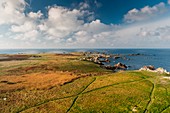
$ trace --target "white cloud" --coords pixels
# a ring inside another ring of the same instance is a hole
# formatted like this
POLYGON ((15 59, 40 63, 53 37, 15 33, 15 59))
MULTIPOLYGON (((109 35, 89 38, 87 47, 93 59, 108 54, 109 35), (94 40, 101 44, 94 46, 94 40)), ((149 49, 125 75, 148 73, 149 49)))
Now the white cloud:
POLYGON ((140 33, 139 31, 138 35, 144 37, 151 39, 155 39, 156 38, 160 40, 169 40, 170 38, 170 26, 161 26, 163 27, 158 27, 151 29, 141 28, 140 33))
POLYGON ((44 15, 40 12, 42 11, 38 11, 37 13, 33 12, 31 12, 28 14, 28 18, 29 17, 33 19, 37 19, 42 17, 44 15))
POLYGON ((96 39, 93 38, 89 40, 89 43, 93 43, 92 44, 96 43, 96 39))
POLYGON ((166 18, 158 21, 154 21, 149 23, 133 24, 125 27, 117 31, 116 31, 115 35, 120 38, 116 39, 117 42, 121 42, 122 44, 122 46, 131 47, 149 47, 153 48, 154 47, 170 47, 168 43, 170 42, 170 26, 169 28, 170 22, 170 18, 166 18))
POLYGON ((135 8, 129 11, 128 12, 125 16, 124 14, 124 18, 125 22, 130 23, 141 21, 152 19, 161 15, 162 14, 163 14, 168 11, 168 7, 166 7, 166 5, 162 2, 152 7, 146 6, 143 8, 142 8, 139 10, 135 8))
POLYGON ((19 40, 25 40, 23 41, 28 40, 33 41, 37 40, 38 35, 39 37, 39 32, 35 30, 34 30, 20 34, 18 34, 13 38, 19 40))
POLYGON ((39 10, 37 13, 33 12, 30 12, 27 17, 27 14, 24 19, 24 22, 17 25, 15 24, 11 24, 11 26, 10 31, 15 34, 17 35, 14 35, 14 39, 22 40, 33 41, 37 41, 39 37, 39 36, 43 36, 39 30, 40 28, 39 24, 41 23, 40 20, 41 17, 43 16, 41 12, 39 10))
POLYGON ((170 4, 170 0, 168 0, 168 4, 170 4))
POLYGON ((84 29, 89 32, 98 33, 103 32, 107 30, 110 30, 112 28, 108 25, 106 25, 102 23, 98 18, 97 20, 93 21, 90 23, 88 23, 84 25, 84 29))
POLYGON ((0 13, 1 11, 0 25, 5 24, 20 24, 24 22, 25 15, 24 12, 26 4, 27 3, 23 0, 1 0, 0 3, 0 13))
POLYGON ((1 35, 0 34, 0 38, 3 38, 5 36, 1 35))
POLYGON ((12 4, 13 7, 7 7, 11 10, 11 15, 3 15, 8 16, 9 19, 3 19, 3 24, 9 24, 11 25, 10 32, 11 30, 11 34, 10 36, 17 40, 21 40, 34 41, 38 40, 38 37, 43 37, 42 40, 46 39, 47 40, 51 40, 58 43, 62 43, 61 42, 66 44, 67 42, 72 43, 78 43, 84 41, 93 42, 97 39, 91 39, 95 33, 98 33, 103 32, 109 29, 110 28, 106 25, 100 22, 100 20, 93 21, 89 23, 85 23, 84 20, 86 18, 92 18, 93 14, 93 13, 88 11, 89 5, 86 3, 80 3, 81 8, 77 9, 70 9, 59 6, 48 7, 48 16, 46 19, 41 17, 44 15, 40 12, 42 11, 35 12, 31 12, 26 15, 24 12, 26 4, 27 3, 23 0, 12 2, 9 0, 3 0, 3 4, 5 1, 5 3, 12 4), (74 36, 78 36, 78 34, 82 32, 80 31, 84 32, 87 31, 87 35, 81 36, 81 39, 77 37, 72 37, 74 36), (15 16, 13 15, 15 11, 19 11, 17 16, 23 18, 19 19, 17 17, 15 21, 15 16), (18 21, 20 22, 15 22, 18 21))
POLYGON ((38 30, 38 25, 40 22, 40 18, 44 15, 40 12, 42 11, 34 12, 30 12, 27 14, 25 14, 25 10, 27 6, 27 2, 26 4, 25 0, 1 0, 0 3, 0 9, 1 15, 0 22, 0 26, 8 26, 9 28, 10 29, 6 29, 6 32, 11 35, 6 36, 9 37, 11 37, 10 36, 15 39, 22 40, 34 40, 36 39, 38 35, 36 34, 40 34, 38 30))
MULTIPOLYGON (((80 18, 86 21, 90 22, 94 20, 95 20, 94 13, 92 10, 91 12, 92 8, 93 7, 91 7, 89 2, 87 1, 84 2, 80 2, 77 9, 83 14, 83 19, 82 17, 80 18)), ((76 7, 76 6, 75 5, 75 7, 76 7)))
POLYGON ((41 23, 41 24, 37 26, 39 30, 44 32, 45 31, 49 28, 44 24, 46 23, 41 23))
POLYGON ((12 33, 13 32, 17 32, 15 33, 20 32, 22 33, 30 31, 36 28, 36 24, 34 22, 30 21, 26 21, 23 25, 12 25, 11 28, 12 33))
POLYGON ((78 30, 80 26, 85 22, 82 22, 84 21, 77 19, 83 15, 80 11, 75 9, 71 10, 67 9, 63 7, 56 6, 54 7, 50 7, 48 13, 48 19, 44 21, 44 23, 40 25, 39 26, 40 30, 42 30, 48 34, 48 35, 53 36, 57 38, 63 38, 78 30))
POLYGON ((70 40, 72 39, 74 42, 71 44, 78 46, 88 47, 99 46, 99 48, 102 44, 102 46, 106 46, 111 45, 107 43, 113 42, 108 40, 110 39, 114 40, 114 35, 112 34, 116 33, 113 31, 115 30, 119 27, 116 26, 103 24, 99 19, 96 20, 89 23, 85 23, 82 27, 81 30, 80 30, 70 37, 71 39, 68 39, 70 40))
POLYGON ((90 8, 89 4, 85 2, 81 2, 79 5, 80 8, 78 9, 83 10, 90 8))

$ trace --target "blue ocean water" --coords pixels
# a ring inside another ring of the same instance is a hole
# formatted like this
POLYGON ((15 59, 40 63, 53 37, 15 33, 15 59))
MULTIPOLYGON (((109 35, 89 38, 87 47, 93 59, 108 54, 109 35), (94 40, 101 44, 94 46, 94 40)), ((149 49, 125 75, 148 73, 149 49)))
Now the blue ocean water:
POLYGON ((24 53, 28 54, 45 53, 61 53, 78 52, 82 51, 85 52, 103 52, 109 54, 121 54, 125 56, 128 60, 121 59, 121 58, 116 60, 112 58, 110 58, 111 61, 109 65, 113 65, 119 62, 123 63, 131 67, 127 68, 130 70, 138 69, 144 66, 145 65, 152 65, 156 67, 156 68, 161 67, 162 67, 168 71, 170 71, 170 49, 0 49, 0 54, 15 54, 24 53), (136 54, 139 53, 143 55, 135 56, 130 56, 127 54, 136 54))

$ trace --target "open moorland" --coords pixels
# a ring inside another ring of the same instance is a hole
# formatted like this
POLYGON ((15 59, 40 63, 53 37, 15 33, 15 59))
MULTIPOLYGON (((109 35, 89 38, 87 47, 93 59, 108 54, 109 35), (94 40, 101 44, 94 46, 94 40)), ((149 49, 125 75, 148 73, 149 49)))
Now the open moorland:
POLYGON ((48 54, 26 55, 0 55, 0 113, 34 113, 38 112, 43 113, 101 113, 116 113, 120 112, 141 113, 170 113, 170 79, 169 75, 150 72, 134 70, 135 71, 123 71, 115 72, 102 68, 98 65, 91 62, 85 61, 81 61, 82 55, 81 53, 74 53, 70 54, 48 54))

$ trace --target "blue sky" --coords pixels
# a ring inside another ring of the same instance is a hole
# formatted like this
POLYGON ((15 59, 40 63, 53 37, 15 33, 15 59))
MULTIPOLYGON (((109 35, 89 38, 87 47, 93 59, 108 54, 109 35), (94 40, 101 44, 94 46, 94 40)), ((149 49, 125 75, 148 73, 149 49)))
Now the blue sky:
POLYGON ((100 0, 0 0, 0 12, 2 12, 0 15, 0 49, 7 48, 169 48, 170 46, 170 0, 106 0, 108 1, 100 0))
POLYGON ((31 0, 27 0, 27 1, 30 5, 31 9, 29 11, 36 11, 40 10, 44 13, 48 13, 45 11, 47 11, 45 7, 49 6, 53 6, 54 4, 65 7, 73 9, 78 7, 77 6, 82 2, 86 2, 85 3, 89 4, 90 7, 89 10, 94 12, 95 13, 95 17, 101 20, 103 23, 108 24, 112 23, 117 24, 122 23, 123 17, 128 11, 134 8, 135 8, 139 9, 144 7, 148 5, 151 6, 153 6, 160 3, 161 2, 167 3, 167 0, 106 0, 108 1, 102 0, 66 0, 31 0), (97 6, 96 7, 96 2, 99 5, 97 6))

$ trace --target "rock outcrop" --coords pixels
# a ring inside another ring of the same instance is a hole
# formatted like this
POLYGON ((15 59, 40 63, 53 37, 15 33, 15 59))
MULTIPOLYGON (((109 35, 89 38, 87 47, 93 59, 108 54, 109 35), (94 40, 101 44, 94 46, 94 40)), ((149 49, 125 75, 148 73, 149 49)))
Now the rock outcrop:
POLYGON ((140 70, 155 70, 155 67, 151 65, 147 66, 143 66, 140 70))
POLYGON ((100 67, 110 70, 113 70, 113 72, 116 68, 113 66, 108 65, 104 65, 100 67))
POLYGON ((138 70, 143 71, 145 71, 154 72, 162 74, 170 74, 170 72, 168 72, 168 71, 164 69, 159 67, 160 68, 155 69, 154 66, 148 65, 150 66, 144 66, 138 70))
POLYGON ((162 74, 170 74, 170 72, 166 72, 168 71, 162 68, 157 68, 155 71, 162 74))
POLYGON ((127 69, 127 66, 126 65, 119 62, 120 63, 118 63, 114 65, 115 69, 125 69, 123 70, 127 69))

